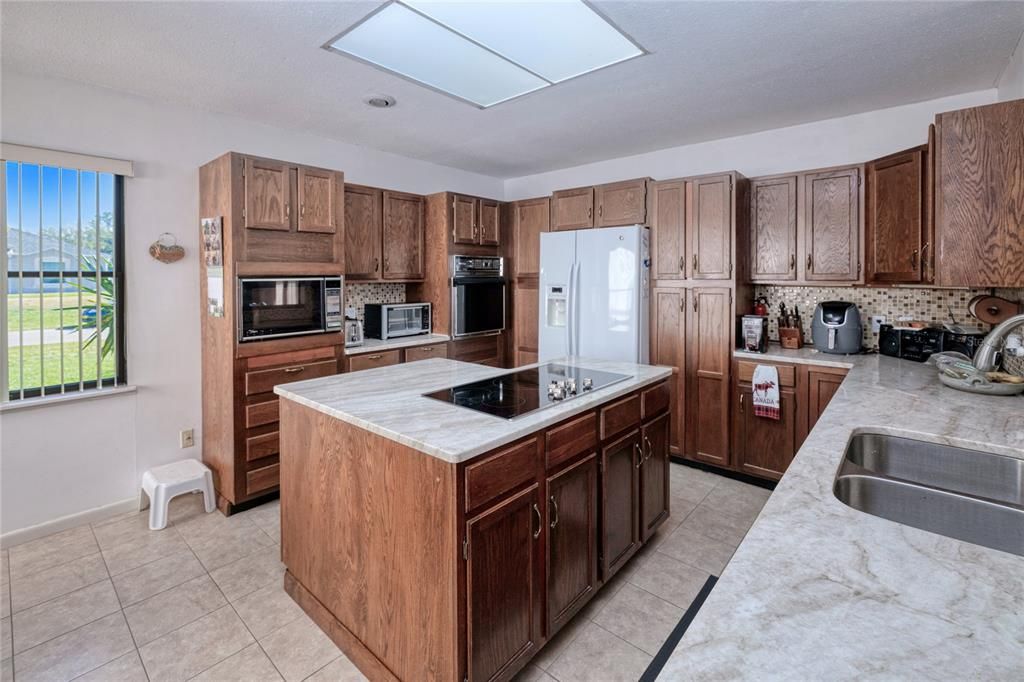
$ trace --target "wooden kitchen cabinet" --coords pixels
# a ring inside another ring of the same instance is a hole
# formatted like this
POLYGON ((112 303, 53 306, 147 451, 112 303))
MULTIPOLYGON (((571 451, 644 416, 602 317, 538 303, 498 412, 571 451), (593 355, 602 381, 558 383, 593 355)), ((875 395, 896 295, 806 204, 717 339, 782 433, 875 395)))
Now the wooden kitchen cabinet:
POLYGON ((551 216, 551 200, 547 197, 516 201, 513 207, 513 269, 517 277, 538 277, 540 269, 540 234, 549 231, 551 216))
POLYGON ((753 388, 749 381, 737 381, 734 394, 736 409, 734 421, 734 453, 737 467, 741 472, 762 478, 774 480, 780 479, 792 460, 802 440, 799 425, 799 401, 794 375, 780 372, 780 419, 776 420, 754 415, 753 388))
POLYGON ((441 343, 404 348, 404 362, 414 362, 420 360, 439 358, 448 358, 448 352, 447 343, 441 341, 441 343))
POLYGON ((421 196, 397 192, 385 191, 383 195, 383 223, 382 228, 383 280, 416 280, 423 279, 425 275, 424 238, 424 202, 421 196))
POLYGON ((807 434, 813 428, 829 403, 838 390, 848 371, 840 368, 814 367, 807 370, 807 398, 808 402, 807 413, 807 434))
POLYGON ((599 185, 594 188, 594 203, 596 208, 595 227, 609 227, 647 224, 647 178, 637 179, 599 185))
POLYGON ((539 286, 537 280, 522 280, 515 283, 513 290, 514 326, 513 334, 514 338, 515 361, 516 367, 527 363, 523 361, 531 357, 535 357, 539 349, 538 327, 539 321, 539 286))
POLYGON ((336 218, 337 210, 335 203, 337 195, 335 185, 337 181, 336 174, 331 171, 300 166, 297 170, 298 212, 297 230, 301 232, 314 232, 332 234, 337 230, 336 218))
POLYGON ((937 284, 941 286, 1024 287, 1024 130, 1024 98, 940 114, 936 118, 935 203, 935 228, 938 245, 937 268, 937 284))
POLYGON ((653 276, 655 280, 684 280, 687 276, 687 260, 685 200, 686 183, 683 179, 651 183, 653 222, 651 250, 653 276))
POLYGON ((499 246, 501 241, 500 234, 500 204, 496 201, 484 199, 480 199, 478 204, 479 208, 479 244, 487 246, 499 246))
POLYGON ((253 229, 287 231, 291 229, 291 166, 286 163, 256 158, 246 158, 244 162, 244 205, 243 220, 245 229, 253 229))
POLYGON ((683 455, 685 446, 686 415, 683 409, 687 374, 686 341, 686 314, 688 289, 676 287, 655 287, 652 292, 651 314, 652 324, 650 363, 673 367, 676 371, 670 381, 673 397, 673 412, 670 431, 670 448, 673 453, 683 455))
POLYGON ((597 590, 598 526, 598 461, 596 452, 547 478, 548 509, 546 554, 547 632, 549 636, 567 623, 591 595, 597 590))
POLYGON ((389 350, 374 353, 372 352, 349 356, 347 360, 349 372, 353 372, 380 367, 384 367, 399 364, 402 360, 402 350, 389 350))
POLYGON ((551 201, 551 229, 554 231, 589 228, 594 226, 594 187, 583 187, 552 192, 551 201))
POLYGON ((931 243, 927 233, 925 180, 927 146, 922 146, 873 161, 866 165, 865 180, 866 190, 865 243, 865 279, 868 284, 920 283, 924 281, 926 249, 931 243))
POLYGON ((639 430, 633 430, 602 449, 601 456, 602 490, 601 510, 602 550, 601 567, 603 580, 607 581, 624 565, 640 546, 638 513, 639 509, 639 471, 641 454, 641 436, 639 430))
POLYGON ((640 537, 642 542, 646 542, 669 516, 670 481, 669 474, 669 448, 670 414, 667 412, 644 424, 641 431, 642 447, 644 451, 644 459, 641 467, 639 501, 640 537))
POLYGON ((383 191, 376 188, 348 184, 345 188, 344 206, 345 226, 345 277, 350 280, 379 280, 381 276, 381 263, 383 212, 383 191))
POLYGON ((466 639, 469 653, 467 676, 468 680, 490 680, 500 676, 506 670, 517 669, 517 663, 534 655, 541 645, 541 566, 539 540, 543 527, 538 484, 534 485, 520 493, 488 509, 467 521, 466 578, 466 639))
POLYGON ((688 435, 690 439, 686 452, 695 459, 720 466, 729 466, 729 378, 732 347, 731 330, 735 323, 732 313, 731 288, 695 288, 690 292, 691 300, 687 310, 687 347, 688 351, 685 407, 687 411, 688 435))
POLYGON ((804 173, 801 177, 803 188, 803 231, 805 250, 804 279, 809 282, 856 282, 860 276, 860 261, 861 207, 862 201, 861 182, 862 172, 859 166, 804 173))
POLYGON ((732 196, 733 179, 731 174, 696 178, 687 185, 688 230, 688 251, 691 255, 691 278, 702 280, 731 279, 733 270, 732 253, 734 229, 732 196))
POLYGON ((798 177, 794 175, 755 178, 750 181, 750 282, 792 281, 797 279, 797 193, 798 177))
POLYGON ((474 244, 478 243, 477 228, 477 198, 460 195, 453 195, 452 218, 452 241, 456 244, 474 244))

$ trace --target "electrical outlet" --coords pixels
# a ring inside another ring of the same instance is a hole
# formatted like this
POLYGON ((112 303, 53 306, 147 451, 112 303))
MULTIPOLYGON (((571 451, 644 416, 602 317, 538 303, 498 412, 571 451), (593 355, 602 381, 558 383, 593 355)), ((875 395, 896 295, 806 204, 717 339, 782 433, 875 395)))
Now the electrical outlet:
POLYGON ((880 315, 871 316, 871 328, 873 333, 879 333, 881 325, 886 323, 886 319, 885 316, 880 315))
POLYGON ((193 429, 188 429, 180 431, 180 447, 184 449, 185 448, 189 448, 194 446, 194 438, 193 429))

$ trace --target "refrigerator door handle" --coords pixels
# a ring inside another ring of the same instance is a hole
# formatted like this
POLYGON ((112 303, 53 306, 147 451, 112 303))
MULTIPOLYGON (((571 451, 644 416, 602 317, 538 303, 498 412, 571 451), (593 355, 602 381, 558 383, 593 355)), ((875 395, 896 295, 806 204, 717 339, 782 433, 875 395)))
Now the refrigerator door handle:
POLYGON ((578 266, 574 261, 570 267, 568 287, 568 312, 566 324, 567 356, 574 356, 574 329, 575 311, 577 291, 576 290, 575 273, 578 266))
POLYGON ((575 277, 573 282, 574 302, 572 326, 574 340, 572 356, 577 357, 580 353, 580 328, 581 324, 580 317, 580 283, 582 266, 582 262, 578 261, 576 263, 575 277))

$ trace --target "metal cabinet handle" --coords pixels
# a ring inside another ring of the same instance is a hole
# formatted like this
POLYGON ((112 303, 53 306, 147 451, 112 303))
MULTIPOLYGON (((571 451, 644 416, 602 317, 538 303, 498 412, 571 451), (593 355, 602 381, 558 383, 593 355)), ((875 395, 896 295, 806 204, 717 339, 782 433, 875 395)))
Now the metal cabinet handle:
POLYGON ((303 217, 304 217, 304 203, 301 203, 300 206, 300 218, 303 217))
POLYGON ((679 308, 680 312, 684 312, 685 310, 685 296, 686 295, 682 294, 680 295, 680 299, 679 308))
POLYGON ((684 256, 680 256, 679 261, 679 271, 682 272, 685 270, 685 258, 684 256))
POLYGON ((376 354, 367 356, 368 361, 369 360, 378 360, 382 358, 384 356, 381 354, 376 354))
POLYGON ((789 268, 790 270, 794 270, 795 268, 796 257, 794 253, 790 255, 789 268))
POLYGON ((533 505, 533 510, 537 517, 537 530, 533 534, 534 539, 538 538, 541 532, 543 523, 540 511, 537 504, 535 502, 533 505))
POLYGON ((598 209, 598 215, 599 217, 603 217, 603 205, 600 205, 598 209))
POLYGON ((389 269, 389 258, 385 258, 384 261, 384 270, 386 273, 389 269))
POLYGON ((693 254, 692 259, 692 269, 693 273, 697 273, 698 271, 698 258, 697 254, 693 254))
POLYGON ((653 454, 653 445, 647 436, 645 435, 643 439, 647 447, 647 453, 645 461, 651 458, 653 454))
POLYGON ((290 204, 285 204, 285 212, 286 218, 290 218, 290 204))
POLYGON ((813 264, 812 255, 808 253, 806 261, 806 266, 808 271, 813 271, 813 264))
POLYGON ((550 501, 553 508, 553 519, 550 524, 550 527, 553 529, 557 526, 558 522, 558 507, 557 502, 554 496, 550 496, 550 501))
POLYGON ((911 263, 911 267, 916 271, 918 267, 918 250, 914 249, 911 253, 910 259, 911 263))
POLYGON ((636 458, 635 468, 639 469, 642 465, 644 461, 644 454, 642 448, 639 443, 634 443, 635 452, 640 456, 636 458))
POLYGON ((698 312, 698 297, 695 292, 693 295, 693 302, 692 306, 694 312, 698 312))
POLYGON ((588 207, 588 219, 591 218, 592 218, 592 214, 593 210, 592 207, 588 207))
POLYGON ((424 347, 420 349, 423 352, 429 352, 434 350, 434 348, 432 347, 424 347))
POLYGON ((740 403, 739 407, 741 413, 745 411, 744 409, 745 395, 744 393, 740 393, 740 403))
POLYGON ((375 257, 374 262, 374 267, 373 271, 374 273, 378 272, 380 263, 380 259, 377 257, 375 257))
POLYGON ((302 372, 305 368, 304 366, 300 366, 298 367, 293 367, 285 368, 284 371, 286 373, 295 373, 302 372))

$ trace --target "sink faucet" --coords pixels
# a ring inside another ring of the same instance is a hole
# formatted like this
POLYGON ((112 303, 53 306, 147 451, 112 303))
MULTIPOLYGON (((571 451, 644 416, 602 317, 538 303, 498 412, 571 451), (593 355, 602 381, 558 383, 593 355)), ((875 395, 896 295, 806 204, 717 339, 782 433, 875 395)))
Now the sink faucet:
POLYGON ((997 369, 1000 353, 1011 330, 1020 325, 1024 324, 1024 314, 1018 314, 1007 319, 994 328, 985 338, 975 354, 973 362, 976 369, 983 372, 989 372, 997 369))

